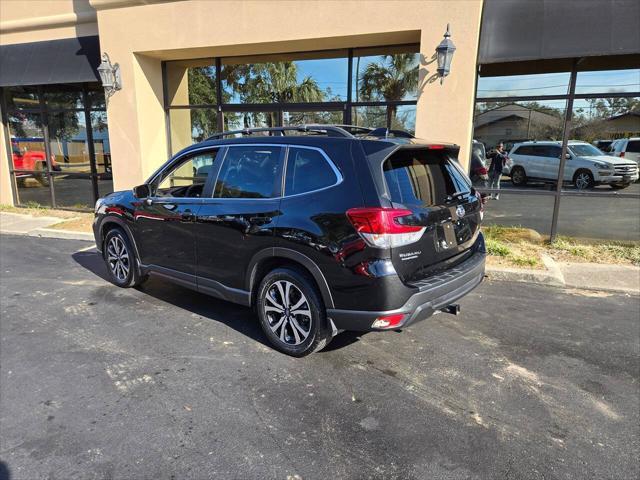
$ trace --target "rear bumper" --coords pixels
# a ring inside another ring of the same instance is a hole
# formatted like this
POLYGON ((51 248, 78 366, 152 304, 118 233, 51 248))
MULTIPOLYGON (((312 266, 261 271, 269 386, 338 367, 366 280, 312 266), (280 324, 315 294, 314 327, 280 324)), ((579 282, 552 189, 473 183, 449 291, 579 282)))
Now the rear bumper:
POLYGON ((484 279, 486 253, 485 248, 480 248, 471 257, 455 267, 421 281, 414 285, 419 289, 398 309, 383 311, 368 311, 328 309, 326 314, 334 323, 338 330, 364 331, 375 330, 370 327, 377 317, 401 313, 405 314, 404 321, 396 328, 402 328, 431 316, 437 311, 456 301, 474 289, 484 279))

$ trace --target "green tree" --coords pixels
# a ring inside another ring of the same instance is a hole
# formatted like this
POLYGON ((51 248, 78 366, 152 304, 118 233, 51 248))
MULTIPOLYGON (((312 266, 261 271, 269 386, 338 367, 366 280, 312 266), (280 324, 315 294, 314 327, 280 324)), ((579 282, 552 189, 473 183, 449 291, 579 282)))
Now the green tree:
MULTIPOLYGON (((417 91, 419 75, 419 70, 416 53, 404 53, 403 54, 383 55, 381 61, 368 63, 362 74, 358 73, 357 82, 361 99, 365 101, 401 101, 409 95, 415 95, 417 91)), ((389 123, 393 123, 397 110, 397 106, 388 106, 388 113, 389 123)))

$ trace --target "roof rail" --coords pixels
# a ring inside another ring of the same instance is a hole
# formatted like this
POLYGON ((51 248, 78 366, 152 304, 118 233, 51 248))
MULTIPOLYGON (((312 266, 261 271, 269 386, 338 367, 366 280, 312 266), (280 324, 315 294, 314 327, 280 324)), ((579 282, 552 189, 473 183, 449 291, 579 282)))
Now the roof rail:
POLYGON ((412 134, 406 131, 398 129, 389 129, 382 127, 373 130, 367 135, 382 138, 388 138, 389 136, 393 136, 397 138, 416 138, 412 134))
POLYGON ((238 130, 219 132, 210 136, 205 140, 212 140, 234 135, 244 135, 249 136, 255 133, 267 132, 280 135, 281 136, 285 136, 287 131, 298 132, 312 132, 320 134, 325 134, 328 136, 350 138, 354 138, 353 135, 341 127, 333 125, 298 125, 300 126, 277 127, 270 127, 250 128, 238 130))

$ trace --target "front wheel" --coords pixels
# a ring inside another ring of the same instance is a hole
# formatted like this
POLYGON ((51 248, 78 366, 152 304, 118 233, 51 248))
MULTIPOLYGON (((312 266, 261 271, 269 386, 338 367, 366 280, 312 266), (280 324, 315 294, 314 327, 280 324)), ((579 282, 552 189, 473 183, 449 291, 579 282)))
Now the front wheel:
POLYGON ((140 273, 137 264, 134 250, 128 237, 120 228, 114 228, 107 233, 104 241, 103 254, 105 262, 111 282, 120 287, 127 288, 136 286, 142 283, 145 279, 140 273))
POLYGON ((592 188, 594 184, 594 178, 590 171, 586 170, 578 170, 574 176, 573 181, 575 187, 579 190, 584 190, 592 188))
POLYGON ((331 338, 323 301, 313 281, 304 272, 291 268, 278 268, 267 274, 262 281, 259 290, 257 300, 257 312, 261 326, 270 343, 278 350, 292 356, 301 357, 322 349, 327 345, 331 338))

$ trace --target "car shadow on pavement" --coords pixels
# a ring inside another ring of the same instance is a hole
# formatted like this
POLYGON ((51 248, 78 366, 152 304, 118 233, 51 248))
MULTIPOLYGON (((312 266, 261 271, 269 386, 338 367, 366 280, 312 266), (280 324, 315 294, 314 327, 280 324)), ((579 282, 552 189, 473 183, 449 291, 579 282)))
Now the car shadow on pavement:
MULTIPOLYGON (((251 309, 206 295, 158 278, 151 276, 144 284, 136 288, 138 291, 186 311, 223 324, 256 341, 269 346, 267 341, 251 309)), ((73 260, 82 267, 106 281, 109 282, 109 277, 103 259, 98 252, 77 252, 72 255, 73 260)), ((114 289, 120 288, 114 285, 114 289)))

